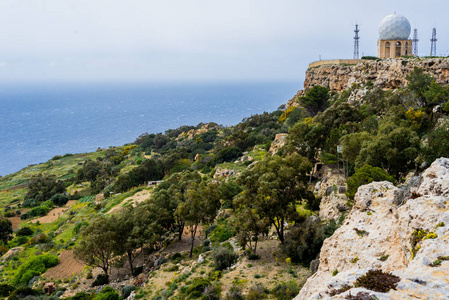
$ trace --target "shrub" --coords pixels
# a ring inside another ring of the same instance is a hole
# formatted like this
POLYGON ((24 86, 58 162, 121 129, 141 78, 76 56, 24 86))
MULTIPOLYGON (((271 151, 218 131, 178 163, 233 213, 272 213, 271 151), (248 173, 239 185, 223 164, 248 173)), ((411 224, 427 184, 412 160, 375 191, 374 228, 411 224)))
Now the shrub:
POLYGON ((28 242, 28 238, 24 236, 20 236, 18 237, 14 240, 16 245, 22 245, 27 243, 28 242))
POLYGON ((278 121, 282 123, 286 121, 289 116, 293 111, 296 108, 293 106, 285 110, 282 114, 278 119, 278 121))
POLYGON ((121 294, 122 298, 126 299, 131 293, 131 292, 135 290, 137 288, 133 285, 128 285, 130 286, 126 286, 122 288, 121 294))
POLYGON ((91 286, 93 287, 108 284, 109 282, 109 276, 104 274, 99 274, 95 279, 91 286))
POLYGON ((143 266, 138 266, 140 267, 136 267, 134 270, 134 271, 133 275, 136 276, 142 273, 143 271, 143 266))
POLYGON ((303 222, 294 225, 289 232, 285 234, 283 249, 286 254, 291 258, 293 262, 299 262, 305 266, 309 265, 311 261, 315 259, 319 253, 325 237, 325 231, 319 220, 312 217, 310 217, 303 222))
POLYGON ((233 161, 239 157, 240 157, 243 151, 238 147, 226 147, 226 148, 219 150, 215 156, 213 164, 217 164, 225 162, 233 161))
POLYGON ((112 288, 108 286, 106 286, 92 299, 95 300, 119 300, 120 298, 119 294, 112 288))
POLYGON ((247 259, 250 260, 258 260, 260 259, 260 255, 257 255, 252 253, 248 255, 247 259))
POLYGON ((219 246, 213 251, 212 256, 214 260, 215 268, 217 270, 223 270, 230 267, 235 261, 238 257, 238 256, 234 251, 234 250, 224 246, 219 246))
POLYGON ((364 166, 356 170, 355 174, 348 178, 347 181, 348 188, 346 194, 350 199, 353 199, 356 193, 358 188, 362 185, 370 183, 374 181, 382 181, 386 180, 387 181, 394 182, 394 178, 385 171, 378 167, 373 167, 367 164, 364 165, 364 166))
POLYGON ((7 297, 16 289, 12 286, 7 284, 0 284, 0 297, 7 297))
POLYGON ((294 298, 298 294, 300 289, 298 285, 295 282, 291 281, 287 283, 283 282, 279 284, 275 287, 273 288, 272 293, 275 297, 276 299, 281 300, 289 300, 294 298))
POLYGON ((32 245, 37 244, 42 244, 47 242, 48 240, 48 239, 47 235, 46 235, 42 233, 42 234, 37 235, 29 240, 28 243, 28 244, 32 245))
POLYGON ((362 56, 361 59, 368 60, 380 60, 380 58, 373 56, 362 56))
POLYGON ((244 298, 242 292, 242 288, 239 286, 235 284, 233 284, 226 294, 225 300, 243 300, 244 298))
POLYGON ((13 292, 12 292, 8 298, 8 300, 17 300, 26 298, 28 296, 33 296, 38 295, 38 292, 34 290, 29 287, 22 287, 24 286, 20 287, 13 292))
POLYGON ((44 206, 34 207, 29 213, 30 213, 30 216, 35 217, 45 216, 49 211, 48 207, 44 206))
POLYGON ((53 203, 53 204, 58 206, 62 206, 66 205, 69 200, 68 197, 62 194, 54 194, 50 199, 53 203))
POLYGON ((215 284, 208 285, 204 290, 203 295, 203 299, 212 300, 216 300, 220 299, 221 293, 221 289, 219 285, 220 284, 215 283, 215 284))
POLYGON ((212 225, 208 227, 205 231, 206 238, 207 240, 207 238, 211 233, 217 226, 218 225, 212 225))
POLYGON ((84 221, 82 221, 75 225, 75 226, 72 231, 73 234, 75 235, 79 233, 81 228, 84 226, 88 226, 89 224, 88 222, 84 221))
POLYGON ((4 213, 4 217, 7 218, 15 217, 15 213, 12 211, 8 211, 4 213))
POLYGON ((77 294, 70 298, 70 300, 89 300, 91 297, 91 295, 87 293, 83 292, 78 292, 77 294))
POLYGON ((206 288, 210 285, 210 281, 206 279, 202 278, 194 278, 190 286, 189 285, 186 291, 185 290, 185 294, 190 300, 190 298, 194 298, 202 295, 206 288))
POLYGON ((355 283, 355 287, 361 287, 378 292, 385 293, 392 289, 396 289, 398 283, 401 279, 397 276, 390 273, 385 273, 381 270, 369 270, 366 274, 358 278, 355 283))
POLYGON ((262 286, 264 285, 260 283, 257 283, 249 288, 248 292, 246 295, 246 300, 251 300, 266 299, 267 297, 266 289, 262 286))
POLYGON ((16 232, 16 236, 29 236, 33 235, 33 230, 31 228, 27 227, 23 227, 21 228, 16 232))
POLYGON ((38 206, 39 204, 35 199, 31 198, 24 200, 22 204, 22 207, 30 207, 30 208, 38 206))
POLYGON ((210 240, 214 242, 224 242, 233 236, 232 231, 233 229, 227 223, 227 221, 223 221, 221 224, 214 228, 210 235, 210 240))
POLYGON ((21 220, 26 220, 30 218, 31 218, 31 216, 29 212, 26 212, 21 215, 21 220))
POLYGON ((211 247, 209 246, 203 246, 201 252, 202 253, 203 253, 207 252, 211 250, 211 247))
POLYGON ((49 254, 45 255, 37 256, 31 258, 26 262, 20 266, 16 274, 13 279, 13 284, 18 284, 27 285, 30 280, 35 276, 37 276, 45 272, 49 268, 54 266, 58 264, 59 260, 57 257, 49 254))

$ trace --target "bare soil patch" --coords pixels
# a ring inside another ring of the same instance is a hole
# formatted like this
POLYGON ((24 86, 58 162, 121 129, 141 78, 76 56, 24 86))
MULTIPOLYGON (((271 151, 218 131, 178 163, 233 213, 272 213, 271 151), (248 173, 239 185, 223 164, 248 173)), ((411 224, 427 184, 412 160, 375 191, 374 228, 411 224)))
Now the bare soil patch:
POLYGON ((70 200, 64 207, 60 207, 52 209, 47 215, 42 217, 31 220, 32 223, 36 223, 38 221, 41 223, 50 223, 55 221, 56 220, 66 211, 74 204, 76 203, 76 200, 70 200))
MULTIPOLYGON (((16 216, 14 217, 10 217, 9 220, 11 221, 12 225, 12 230, 15 231, 19 229, 20 227, 21 221, 22 221, 20 216, 16 216)), ((25 209, 20 209, 21 214, 30 210, 29 208, 25 209)))
POLYGON ((138 204, 144 201, 149 198, 152 192, 152 190, 143 190, 125 199, 120 203, 115 206, 106 213, 106 214, 117 213, 125 204, 132 205, 134 208, 138 204))
POLYGON ((47 278, 47 279, 51 279, 55 280, 68 278, 80 274, 84 268, 84 264, 76 260, 72 250, 64 250, 59 256, 59 260, 60 260, 59 264, 51 268, 45 272, 43 276, 47 278))

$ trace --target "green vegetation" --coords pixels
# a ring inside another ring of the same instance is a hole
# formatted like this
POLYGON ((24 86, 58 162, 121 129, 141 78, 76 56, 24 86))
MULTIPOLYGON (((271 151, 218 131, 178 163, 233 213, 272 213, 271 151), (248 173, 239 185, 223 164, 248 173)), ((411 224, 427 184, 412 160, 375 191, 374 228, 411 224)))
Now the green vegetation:
POLYGON ((46 271, 47 269, 56 265, 59 261, 57 257, 52 255, 42 255, 40 256, 31 257, 28 261, 21 265, 13 280, 13 284, 18 285, 27 285, 28 283, 34 276, 39 275, 46 271))
MULTIPOLYGON (((0 178, 1 237, 0 252, 4 253, 14 247, 20 246, 24 249, 2 264, 0 292, 20 297, 34 294, 37 290, 18 288, 57 263, 56 256, 65 250, 73 250, 77 258, 92 268, 99 267, 104 272, 96 277, 93 286, 108 283, 111 269, 126 266, 128 277, 144 272, 149 281, 158 272, 148 274, 148 265, 142 266, 138 257, 152 255, 165 246, 177 243, 187 236, 190 251, 157 261, 168 264, 161 268, 166 276, 176 276, 167 280, 167 286, 142 288, 131 286, 121 291, 123 297, 136 288, 136 297, 160 299, 170 297, 219 299, 262 299, 266 298, 291 299, 299 292, 298 270, 317 258, 323 243, 342 223, 347 212, 338 221, 324 222, 314 216, 319 209, 321 199, 312 193, 318 177, 313 166, 346 164, 347 196, 352 199, 360 186, 375 181, 401 182, 409 172, 418 172, 423 161, 430 164, 438 157, 449 154, 449 134, 448 125, 449 89, 438 84, 431 76, 416 68, 407 78, 410 84, 402 90, 384 91, 367 84, 363 86, 367 93, 360 102, 348 103, 349 96, 361 86, 355 85, 340 95, 316 85, 302 97, 296 99, 298 106, 255 115, 244 119, 237 125, 225 128, 214 123, 185 126, 155 134, 144 133, 131 144, 99 150, 93 153, 56 156, 49 161, 0 178), (272 275, 260 270, 261 263, 267 263, 266 242, 268 236, 278 238, 270 257, 278 265, 288 257, 285 274, 272 275), (227 269, 243 259, 252 260, 229 287, 222 288, 219 278, 231 274, 227 269), (288 133, 286 144, 274 156, 267 152, 277 133, 288 133), (202 261, 198 271, 184 268, 185 260, 196 259, 200 252, 202 261), (255 279, 260 283, 244 289, 241 282, 255 279), (235 244, 243 248, 242 257, 233 251, 235 244), (15 234, 10 219, 16 222, 20 216, 22 224, 15 223, 15 234), (344 152, 336 153, 340 144, 344 152)), ((97 292, 76 294, 72 299, 118 299, 119 292, 107 288, 97 292)), ((418 230, 411 237, 411 257, 415 256, 423 240, 437 237, 435 233, 418 230)), ((370 279, 378 289, 379 277, 393 283, 392 276, 374 273, 359 279, 357 284, 364 287, 370 279)), ((354 232, 362 238, 370 233, 354 227, 354 232)), ((432 265, 439 266, 447 257, 439 257, 432 265)), ((388 255, 381 255, 380 261, 388 260, 388 255)), ((358 257, 346 258, 356 264, 358 257)), ((339 183, 332 188, 337 195, 339 183)), ((376 214, 368 209, 367 215, 376 214)))

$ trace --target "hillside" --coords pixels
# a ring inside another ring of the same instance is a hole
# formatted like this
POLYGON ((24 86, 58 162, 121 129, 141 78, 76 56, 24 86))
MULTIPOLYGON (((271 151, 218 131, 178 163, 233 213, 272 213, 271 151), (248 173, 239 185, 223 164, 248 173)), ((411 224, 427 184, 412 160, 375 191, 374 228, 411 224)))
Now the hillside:
POLYGON ((131 144, 84 154, 66 154, 0 178, 1 239, 0 296, 16 299, 29 295, 31 299, 167 299, 293 299, 343 297, 360 292, 360 299, 404 297, 400 290, 413 289, 413 294, 425 293, 432 286, 436 296, 448 293, 438 279, 447 271, 446 234, 446 160, 439 157, 449 157, 449 89, 446 85, 447 59, 404 59, 361 62, 354 66, 321 66, 307 71, 306 90, 298 93, 287 105, 273 112, 250 116, 235 126, 225 127, 213 123, 185 126, 156 134, 143 133, 131 144), (376 293, 353 287, 355 280, 371 269, 381 269, 399 275, 398 292, 376 293), (51 295, 39 295, 46 284, 52 285, 51 295), (426 275, 413 281, 416 271, 426 275))

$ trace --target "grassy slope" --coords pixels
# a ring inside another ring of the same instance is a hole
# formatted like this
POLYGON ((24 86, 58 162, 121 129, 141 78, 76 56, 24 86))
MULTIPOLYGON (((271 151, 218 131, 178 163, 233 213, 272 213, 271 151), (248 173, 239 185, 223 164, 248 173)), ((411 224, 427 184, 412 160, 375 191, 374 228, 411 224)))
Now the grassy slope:
MULTIPOLYGON (((0 282, 10 282, 16 273, 19 266, 31 257, 42 253, 61 254, 64 250, 73 248, 78 242, 78 236, 73 231, 77 223, 91 220, 96 214, 104 214, 136 193, 148 188, 139 187, 122 194, 111 197, 103 201, 103 207, 98 212, 95 208, 94 197, 90 197, 87 202, 83 202, 88 198, 81 199, 55 221, 47 224, 36 224, 29 221, 22 222, 22 226, 26 223, 33 231, 41 232, 51 238, 54 245, 50 250, 39 246, 33 246, 27 247, 12 260, 0 264, 2 268, 0 282)), ((237 283, 245 289, 256 283, 261 283, 267 288, 272 288, 280 282, 293 280, 300 285, 310 275, 308 270, 300 266, 294 267, 294 272, 287 272, 288 267, 285 261, 286 257, 280 249, 277 241, 272 240, 260 241, 259 251, 262 255, 262 259, 255 261, 248 261, 245 257, 241 260, 235 270, 224 272, 222 277, 218 281, 222 287, 223 293, 233 284, 237 283)), ((41 173, 53 174, 59 179, 66 179, 74 176, 82 163, 88 159, 95 159, 105 154, 102 150, 97 152, 71 155, 55 160, 51 160, 45 163, 27 167, 13 174, 0 178, 0 211, 7 205, 15 205, 22 200, 26 190, 24 184, 31 176, 41 173)), ((192 278, 203 277, 214 271, 210 256, 205 263, 198 265, 188 277, 179 275, 179 271, 168 271, 174 264, 170 261, 159 270, 150 273, 147 285, 143 288, 139 289, 138 294, 142 297, 155 296, 168 289, 178 277, 182 279, 176 284, 177 288, 173 290, 173 295, 178 295, 181 287, 188 285, 192 278)), ((216 168, 233 169, 240 172, 246 169, 248 163, 232 162, 217 165, 216 168)), ((257 148, 247 154, 257 161, 262 159, 267 152, 257 148)), ((76 190, 86 188, 90 184, 86 184, 68 186, 68 191, 72 193, 76 190)), ((69 284, 69 279, 57 281, 57 286, 74 286, 69 284)), ((122 172, 131 170, 134 166, 126 165, 122 172)), ((86 281, 85 277, 80 277, 76 280, 81 283, 86 281)), ((186 256, 184 266, 192 264, 186 256)), ((310 213, 298 205, 303 214, 310 213)), ((193 260, 199 258, 197 253, 193 260)))

